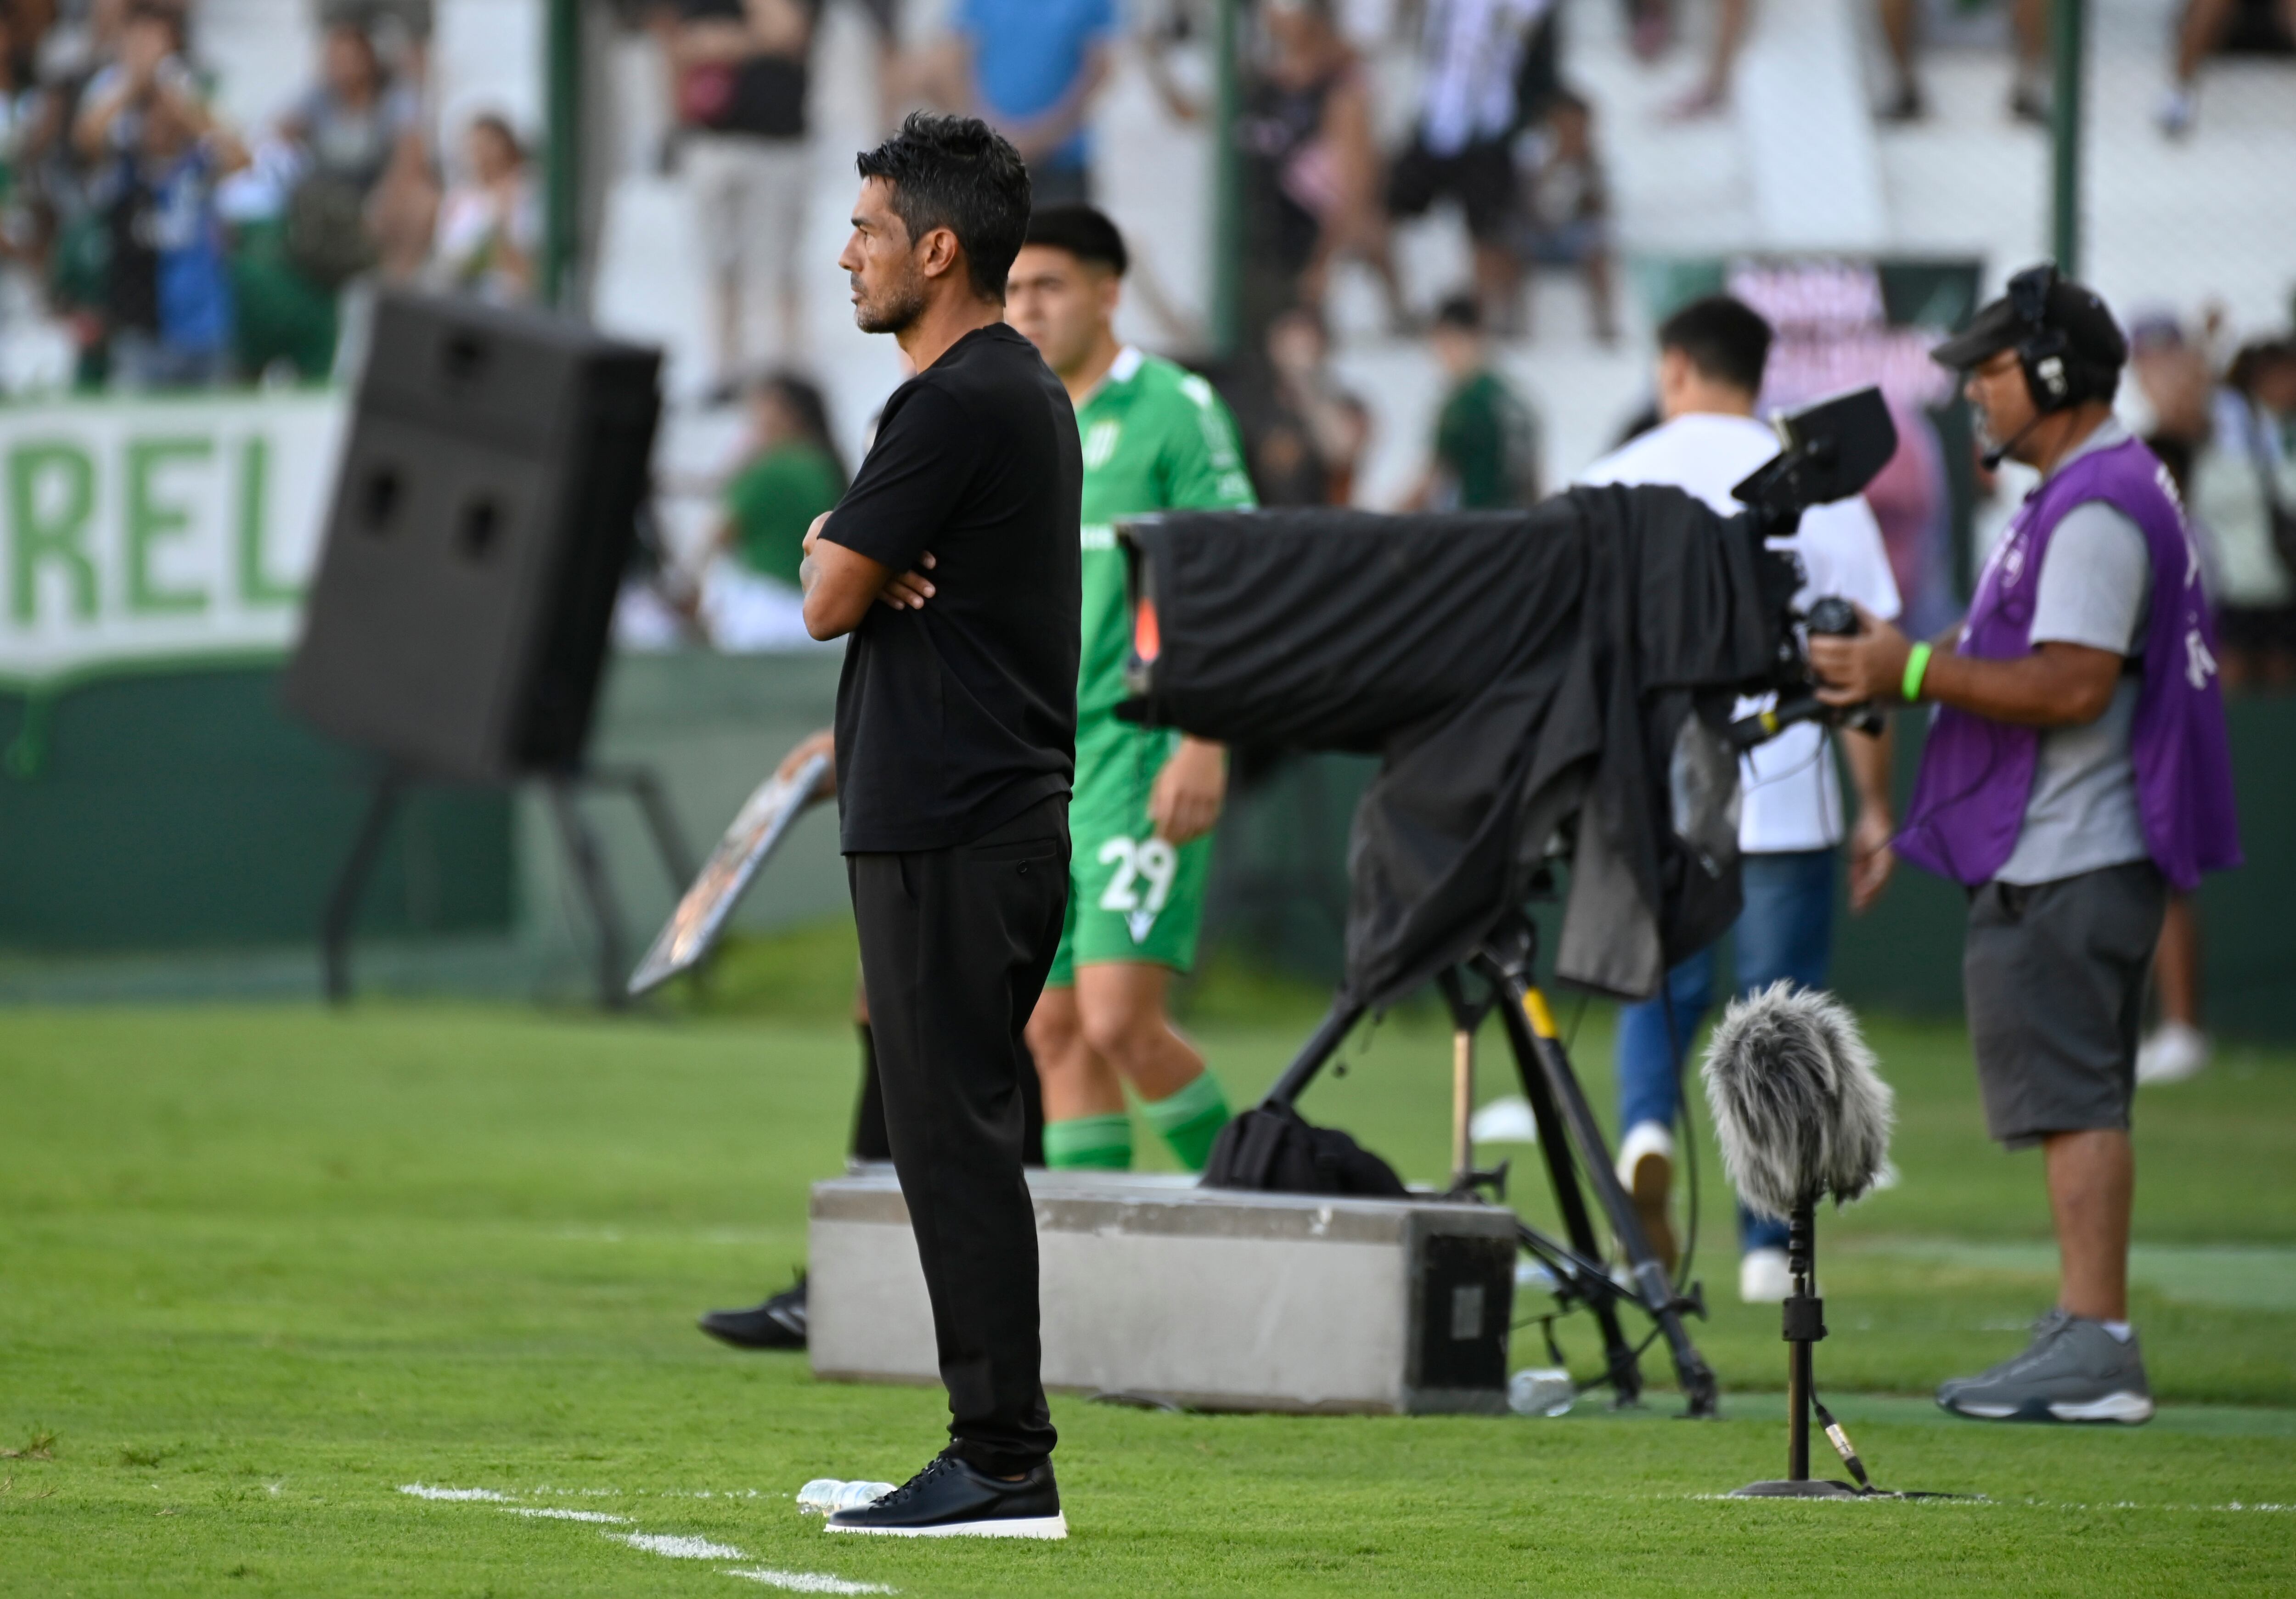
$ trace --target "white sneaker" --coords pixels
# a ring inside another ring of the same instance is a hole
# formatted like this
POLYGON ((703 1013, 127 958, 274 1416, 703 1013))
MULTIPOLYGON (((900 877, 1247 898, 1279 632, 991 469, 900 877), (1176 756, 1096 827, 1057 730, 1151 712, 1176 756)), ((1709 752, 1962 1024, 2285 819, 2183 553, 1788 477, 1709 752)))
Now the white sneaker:
POLYGON ((2181 139, 2190 134, 2196 119, 2197 109, 2194 97, 2190 90, 2181 86, 2173 86, 2163 94, 2155 113, 2155 123, 2163 135, 2172 140, 2181 139))
POLYGON ((1759 1248, 1747 1251, 1741 1259, 1740 1291, 1742 1301, 1750 1304, 1781 1304, 1792 1294, 1792 1275, 1786 1251, 1776 1248, 1759 1248))
POLYGON ((1671 1174, 1676 1150, 1670 1129, 1657 1121, 1643 1121, 1629 1129, 1620 1144, 1617 1164, 1618 1177, 1636 1210, 1643 1230, 1666 1272, 1671 1276, 1680 1258, 1670 1212, 1671 1174))
POLYGON ((1630 1191, 1634 1188, 1636 1169, 1644 1159, 1654 1155, 1671 1165, 1676 1152, 1675 1142, 1669 1128, 1660 1121, 1644 1120, 1629 1128, 1620 1144, 1616 1168, 1620 1185, 1630 1191))
POLYGON ((2136 1067, 2136 1080, 2142 1085, 2161 1085, 2185 1081, 2199 1074, 2210 1062, 2212 1049, 2205 1033, 2184 1022, 2167 1021, 2139 1046, 2136 1067))

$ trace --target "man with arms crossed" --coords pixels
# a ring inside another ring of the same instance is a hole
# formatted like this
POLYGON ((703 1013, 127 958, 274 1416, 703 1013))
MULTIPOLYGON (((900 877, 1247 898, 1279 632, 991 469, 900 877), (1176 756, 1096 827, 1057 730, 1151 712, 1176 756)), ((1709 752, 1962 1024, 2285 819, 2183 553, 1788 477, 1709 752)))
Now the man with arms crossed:
POLYGON ((2061 1259, 2061 1293, 2026 1350, 1978 1376, 1945 1382, 1937 1397, 1947 1410, 1981 1419, 2143 1423, 2154 1410, 2138 1342, 2128 1318, 2126 1275, 2133 1185, 2130 1112, 2142 1000, 2169 888, 2189 892, 2205 872, 2238 865, 2239 852, 2212 626, 2183 517, 2161 463, 2114 419, 2112 403, 2128 346, 2102 299, 2043 266, 2022 273, 1934 357, 1965 373, 1964 390, 1999 458, 2018 458, 2043 474, 1986 565, 1964 622, 1932 643, 1915 644, 1870 613, 1856 638, 1812 638, 1811 660, 1835 705, 1877 701, 1937 705, 1898 852, 1971 891, 1964 967, 1965 1005, 1989 1134, 2010 1149, 2040 1144, 2061 1259))
POLYGON ((1009 319, 1040 351, 1074 401, 1082 445, 1082 651, 1078 688, 1078 775, 1069 817, 1074 853, 1062 947, 1027 1033, 1044 1090, 1046 1166, 1128 1169, 1134 1149, 1123 1083, 1138 1092, 1147 1118, 1187 1169, 1201 1169, 1229 1111, 1219 1085, 1166 1013, 1169 974, 1189 970, 1195 955, 1212 829, 1225 796, 1226 752, 1219 745, 1117 720, 1129 631, 1124 557, 1112 531, 1116 518, 1171 507, 1233 509, 1254 504, 1232 421, 1205 380, 1118 341, 1111 327, 1128 256, 1119 231, 1097 209, 1078 204, 1037 210, 1006 284, 1009 319))
POLYGON ((843 255, 860 327, 894 335, 918 373, 887 400, 874 444, 847 494, 808 533, 801 577, 807 627, 816 639, 849 636, 834 727, 840 823, 894 1164, 915 1234, 952 1414, 949 1447, 899 1490, 829 1521, 832 1532, 1065 1537, 1049 1455, 1056 1440, 1041 1385, 1037 1234, 1021 1161, 1023 1036, 1059 941, 1068 888, 1067 811, 1075 758, 1080 458, 1070 401, 1034 348, 1002 322, 1004 278, 1027 226, 1029 182, 1013 146, 974 119, 916 116, 857 164, 864 181, 843 255))
MULTIPOLYGON (((1742 765, 1744 908, 1733 931, 1737 991, 1755 992, 1781 979, 1814 989, 1828 983, 1837 849, 1845 840, 1842 798, 1825 731, 1804 723, 1744 757, 1742 765)), ((1727 515, 1741 510, 1731 488, 1778 453, 1777 436, 1753 418, 1773 331, 1758 313, 1736 299, 1717 294, 1678 309, 1659 330, 1658 392, 1662 422, 1587 470, 1585 482, 1674 485, 1727 515)), ((1677 1252, 1669 1206, 1682 1059, 1713 999, 1715 951, 1708 948, 1674 968, 1660 996, 1621 1012, 1617 1047, 1620 1111, 1620 1177, 1670 1273, 1677 1252)), ((1850 598, 1882 618, 1897 616, 1900 602, 1877 522, 1862 497, 1807 510, 1791 543, 1808 577, 1800 603, 1822 594, 1850 598)), ((1849 732, 1841 744, 1858 800, 1857 823, 1849 835, 1850 906, 1861 911, 1882 891, 1892 866, 1889 739, 1849 732)), ((1780 1302, 1790 1291, 1784 1224, 1753 1216, 1740 1207, 1741 1298, 1750 1302, 1780 1302)))

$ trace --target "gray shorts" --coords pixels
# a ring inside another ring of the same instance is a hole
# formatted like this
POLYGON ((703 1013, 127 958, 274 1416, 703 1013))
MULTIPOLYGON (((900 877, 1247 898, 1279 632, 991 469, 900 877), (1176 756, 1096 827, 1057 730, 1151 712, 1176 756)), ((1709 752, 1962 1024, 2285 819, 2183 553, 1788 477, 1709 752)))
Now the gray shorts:
POLYGON ((2165 882, 2148 859, 2112 866, 2034 886, 1987 882, 1972 895, 1964 964, 1965 1004, 1989 1135, 2010 1148, 2025 1147, 2053 1133, 2128 1128, 2144 988, 2167 904, 2165 882))

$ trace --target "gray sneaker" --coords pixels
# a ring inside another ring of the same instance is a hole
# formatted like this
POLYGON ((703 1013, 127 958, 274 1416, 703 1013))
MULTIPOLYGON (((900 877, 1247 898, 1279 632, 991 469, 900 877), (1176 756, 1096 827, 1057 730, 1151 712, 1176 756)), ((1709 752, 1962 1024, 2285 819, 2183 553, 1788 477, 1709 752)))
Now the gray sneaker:
POLYGON ((1938 1390, 1938 1404, 1955 1414, 1979 1419, 2140 1423, 2150 1419, 2154 1410, 2136 1338, 2122 1343, 2098 1322, 2054 1309, 2036 1325, 2034 1337, 2026 1350, 1977 1376, 1948 1381, 1938 1390))

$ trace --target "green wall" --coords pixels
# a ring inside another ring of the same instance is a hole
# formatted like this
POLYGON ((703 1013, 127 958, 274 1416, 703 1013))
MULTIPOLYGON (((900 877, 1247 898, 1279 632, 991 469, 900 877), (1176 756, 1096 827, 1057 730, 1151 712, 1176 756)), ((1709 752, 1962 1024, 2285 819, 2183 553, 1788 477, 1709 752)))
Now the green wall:
MULTIPOLYGON (((0 769, 0 951, 42 955, 258 946, 315 939, 332 878, 348 850, 366 800, 367 760, 308 733, 278 708, 276 668, 238 668, 103 679, 65 689, 42 704, 19 692, 0 695, 0 748, 17 755, 0 769), (21 752, 41 746, 32 770, 21 752)), ((507 929, 513 916, 510 805, 498 793, 429 791, 412 802, 392 836, 364 904, 361 930, 371 934, 467 933, 507 929)))
MULTIPOLYGON (((126 678, 70 688, 49 706, 44 763, 29 778, 0 770, 0 959, 203 951, 198 982, 223 992, 248 987, 260 952, 310 954, 327 890, 353 835, 365 799, 365 759, 308 734, 277 708, 275 670, 233 669, 126 678)), ((465 982, 508 993, 581 994, 591 937, 536 796, 430 790, 414 800, 393 834, 365 904, 361 933, 383 947, 463 951, 487 940, 515 955, 482 973, 461 953, 452 962, 465 982)), ((840 660, 830 651, 788 657, 633 656, 614 661, 604 689, 593 750, 601 762, 642 762, 660 772, 695 852, 704 851, 750 789, 799 736, 828 720, 840 660)), ((1357 758, 1314 757, 1238 773, 1216 854, 1210 944, 1263 964, 1327 981, 1338 973, 1348 824, 1372 764, 1357 758)), ((2228 708, 2248 866, 2210 881, 2202 892, 2210 1026, 2229 1034, 2296 1038, 2296 839, 2281 817, 2296 783, 2296 698, 2237 700, 2228 708)), ((1839 922, 1836 986, 1856 1004, 1923 1015, 1958 1014, 1963 898, 1958 889, 1905 867, 1874 913, 1839 922)), ((757 928, 841 914, 846 898, 832 814, 809 816, 742 907, 741 922, 757 928)), ((627 801, 603 795, 584 801, 605 843, 634 959, 670 906, 672 891, 627 801)), ((28 702, 0 694, 0 752, 17 746, 28 702)), ((1919 754, 1920 718, 1899 718, 1901 795, 1919 754)), ((308 991, 301 968, 265 991, 308 991)), ((430 985, 436 973, 410 975, 399 986, 430 985)))

